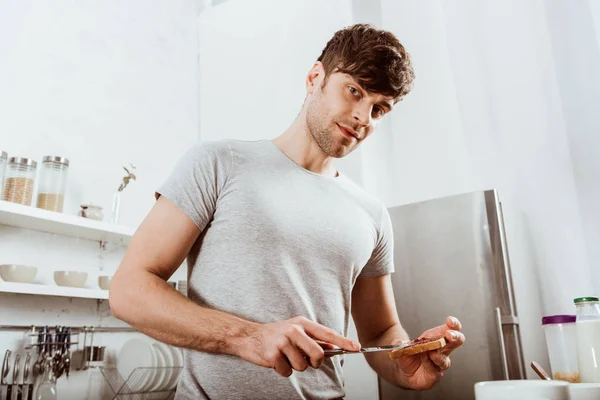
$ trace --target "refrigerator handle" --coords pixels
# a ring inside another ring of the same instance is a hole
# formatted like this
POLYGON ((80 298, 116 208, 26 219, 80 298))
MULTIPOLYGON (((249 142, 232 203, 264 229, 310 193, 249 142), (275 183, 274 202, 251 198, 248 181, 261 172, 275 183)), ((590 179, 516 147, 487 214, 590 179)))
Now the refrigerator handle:
POLYGON ((495 310, 495 317, 500 347, 502 363, 503 372, 505 380, 509 380, 508 360, 506 350, 504 339, 503 331, 502 318, 500 308, 496 307, 495 310))

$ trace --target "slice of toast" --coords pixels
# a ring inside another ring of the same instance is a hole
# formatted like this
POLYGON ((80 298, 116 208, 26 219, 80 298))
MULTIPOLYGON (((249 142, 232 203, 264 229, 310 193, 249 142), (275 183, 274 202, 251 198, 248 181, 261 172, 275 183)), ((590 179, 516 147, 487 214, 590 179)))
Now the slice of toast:
POLYGON ((429 338, 424 338, 416 339, 410 342, 409 346, 402 348, 393 350, 388 353, 389 359, 395 359, 433 350, 439 349, 445 346, 446 342, 443 335, 429 338))

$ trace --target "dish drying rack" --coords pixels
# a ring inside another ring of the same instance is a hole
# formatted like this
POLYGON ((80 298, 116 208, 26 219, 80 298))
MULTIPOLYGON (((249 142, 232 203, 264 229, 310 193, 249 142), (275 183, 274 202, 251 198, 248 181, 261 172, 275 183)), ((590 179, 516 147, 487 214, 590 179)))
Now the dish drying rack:
POLYGON ((175 394, 176 385, 171 388, 154 390, 148 390, 144 387, 148 381, 149 377, 159 371, 173 371, 178 377, 183 367, 141 367, 135 368, 127 378, 123 380, 116 367, 99 367, 113 394, 112 400, 145 400, 150 399, 155 400, 166 400, 173 399, 175 394))

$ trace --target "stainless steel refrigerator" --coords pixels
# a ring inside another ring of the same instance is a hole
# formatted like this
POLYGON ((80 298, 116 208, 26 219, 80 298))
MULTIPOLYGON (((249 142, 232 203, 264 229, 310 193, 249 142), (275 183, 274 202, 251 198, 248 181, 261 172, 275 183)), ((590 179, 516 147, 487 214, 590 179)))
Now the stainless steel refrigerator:
POLYGON ((444 323, 446 316, 453 315, 460 319, 467 339, 464 345, 451 355, 452 365, 438 385, 429 391, 418 392, 399 389, 379 378, 379 400, 403 399, 462 400, 474 399, 474 384, 479 381, 526 378, 508 254, 501 207, 496 190, 470 193, 389 208, 394 232, 396 272, 392 275, 395 298, 401 322, 411 337, 416 337, 427 329, 444 323))

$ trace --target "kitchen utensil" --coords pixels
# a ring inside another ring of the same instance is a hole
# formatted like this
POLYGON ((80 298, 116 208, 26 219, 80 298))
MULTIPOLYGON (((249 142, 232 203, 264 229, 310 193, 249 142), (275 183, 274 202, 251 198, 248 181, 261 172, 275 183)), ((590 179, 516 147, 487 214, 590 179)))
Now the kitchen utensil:
POLYGON ((154 342, 152 346, 157 357, 157 368, 155 376, 153 380, 149 385, 147 389, 149 391, 157 391, 161 390, 166 380, 171 377, 167 375, 167 371, 164 367, 168 367, 167 362, 167 357, 164 349, 160 345, 162 344, 159 342, 154 342))
POLYGON ((90 362, 99 361, 103 361, 104 357, 104 348, 100 348, 100 346, 93 346, 94 336, 94 327, 90 327, 90 346, 84 346, 83 353, 83 358, 85 363, 84 370, 87 370, 90 366, 90 362))
POLYGON ((86 281, 88 277, 88 273, 83 271, 54 271, 54 279, 55 283, 59 286, 72 287, 76 287, 80 288, 84 286, 86 281))
MULTIPOLYGON (((147 340, 139 339, 129 339, 123 346, 118 355, 117 362, 117 370, 124 381, 128 381, 134 371, 138 368, 155 368, 157 364, 157 357, 152 346, 147 340)), ((135 381, 127 384, 134 384, 134 387, 129 386, 132 391, 138 391, 146 387, 156 375, 150 370, 144 376, 136 376, 135 381)), ((146 371, 138 370, 137 375, 146 371)))
POLYGON ((333 349, 325 349, 324 353, 326 357, 334 356, 344 354, 356 354, 373 352, 386 351, 390 351, 395 349, 399 349, 407 347, 411 344, 409 343, 403 343, 399 344, 393 345, 378 346, 362 348, 358 351, 352 351, 339 348, 333 349))
POLYGON ((43 369, 44 375, 42 381, 38 387, 36 393, 36 400, 57 400, 56 379, 54 375, 53 376, 52 362, 49 357, 45 361, 45 365, 43 369))
POLYGON ((33 366, 33 376, 36 377, 42 374, 43 370, 43 363, 45 355, 45 345, 46 339, 47 327, 43 327, 38 336, 38 341, 37 352, 38 356, 36 361, 33 366))
POLYGON ((52 334, 49 332, 47 326, 43 329, 46 332, 45 337, 46 339, 42 358, 43 368, 42 366, 43 377, 41 382, 36 391, 36 400, 57 400, 56 379, 54 373, 52 353, 53 349, 52 340, 53 342, 52 334))
POLYGON ((63 327, 56 326, 56 331, 56 339, 55 337, 56 344, 54 356, 52 358, 52 366, 54 375, 58 378, 61 376, 64 370, 64 366, 62 354, 64 351, 64 336, 63 327))
MULTIPOLYGON (((183 352, 180 348, 173 346, 167 346, 170 351, 173 358, 172 367, 182 367, 184 359, 183 356, 183 352)), ((171 376, 166 386, 166 389, 169 390, 175 389, 177 385, 179 378, 180 369, 173 368, 171 372, 171 376)))
POLYGON ((32 395, 33 389, 34 388, 30 387, 28 379, 29 379, 30 367, 31 356, 28 352, 25 359, 24 367, 23 382, 23 389, 22 394, 23 392, 22 398, 26 399, 26 400, 30 399, 32 395))
POLYGON ((546 380, 552 380, 551 378, 541 366, 537 362, 533 361, 530 364, 532 368, 541 379, 546 380))
POLYGON ((175 360, 171 349, 169 345, 159 342, 154 344, 160 353, 161 352, 165 360, 164 378, 160 386, 160 390, 167 390, 169 387, 169 385, 173 379, 173 375, 177 374, 178 370, 174 368, 173 369, 175 360))
MULTIPOLYGON (((5 356, 3 361, 2 372, 0 378, 0 384, 3 385, 8 385, 7 384, 6 379, 7 375, 8 377, 10 367, 9 367, 11 352, 10 350, 6 350, 5 356)), ((0 395, 2 395, 2 393, 0 390, 0 395)), ((7 386, 7 391, 9 390, 7 386)))
POLYGON ((67 380, 69 376, 71 359, 70 357, 71 335, 71 327, 68 327, 66 335, 65 355, 64 360, 65 369, 67 380))
POLYGON ((569 386, 570 400, 596 400, 600 399, 600 383, 571 383, 569 386))
POLYGON ((10 350, 6 350, 6 351, 3 363, 1 378, 1 382, 0 383, 4 385, 6 384, 6 378, 9 372, 9 365, 11 352, 10 350))
POLYGON ((570 400, 569 391, 569 384, 564 381, 552 380, 548 381, 532 380, 505 380, 501 381, 495 381, 479 382, 475 384, 475 396, 476 400, 551 400, 570 400))
POLYGON ((114 277, 106 275, 103 275, 98 277, 98 284, 101 290, 110 290, 111 286, 112 278, 114 277))
POLYGON ((0 265, 0 276, 3 280, 7 282, 24 283, 32 283, 34 280, 37 273, 37 268, 35 267, 22 265, 10 264, 0 265))
POLYGON ((18 377, 20 369, 19 368, 20 356, 18 353, 15 357, 13 368, 12 385, 9 385, 7 389, 7 399, 10 400, 14 400, 11 396, 11 392, 10 388, 12 388, 12 392, 17 393, 18 393, 18 377))

